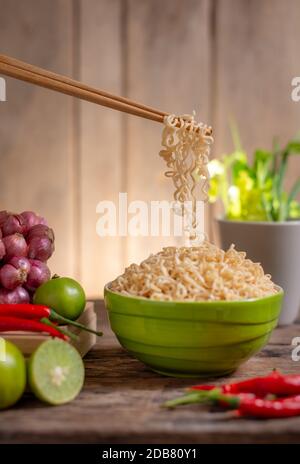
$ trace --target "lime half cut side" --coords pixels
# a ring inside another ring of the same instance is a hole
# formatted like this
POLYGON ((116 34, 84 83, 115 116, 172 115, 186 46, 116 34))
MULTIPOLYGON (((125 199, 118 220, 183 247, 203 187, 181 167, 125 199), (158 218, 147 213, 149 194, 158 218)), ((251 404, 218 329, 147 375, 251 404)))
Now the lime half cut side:
POLYGON ((71 401, 78 395, 82 388, 84 381, 84 364, 77 350, 68 343, 57 339, 43 342, 32 355, 29 361, 28 370, 28 378, 30 387, 33 393, 41 400, 52 405, 60 405, 71 401))

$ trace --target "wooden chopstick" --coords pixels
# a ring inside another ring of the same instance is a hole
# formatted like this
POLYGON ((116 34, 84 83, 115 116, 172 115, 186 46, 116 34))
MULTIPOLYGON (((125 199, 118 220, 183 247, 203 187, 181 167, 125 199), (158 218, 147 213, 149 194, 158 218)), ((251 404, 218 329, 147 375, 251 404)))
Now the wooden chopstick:
POLYGON ((153 120, 159 122, 163 122, 163 116, 142 109, 101 95, 94 91, 85 89, 80 86, 80 82, 78 82, 76 86, 71 83, 67 83, 62 80, 54 78, 50 76, 46 76, 47 71, 44 71, 45 75, 38 74, 34 72, 0 61, 0 73, 21 80, 43 87, 53 90, 94 103, 114 109, 127 113, 153 120))
MULTIPOLYGON (((127 98, 119 96, 97 89, 75 80, 67 77, 24 62, 5 55, 0 55, 0 73, 21 80, 62 93, 110 108, 141 117, 162 123, 167 113, 137 102, 127 98)), ((211 135, 211 128, 208 128, 207 135, 211 135)))
MULTIPOLYGON (((0 72, 6 75, 29 82, 31 82, 37 85, 61 92, 86 100, 100 104, 103 100, 103 105, 125 112, 129 112, 129 107, 133 107, 138 108, 146 112, 141 114, 142 117, 148 117, 147 113, 152 113, 159 116, 153 120, 163 122, 164 116, 168 114, 138 103, 126 98, 114 95, 109 93, 92 87, 75 80, 21 61, 4 55, 0 55, 0 72), (113 104, 114 100, 127 106, 122 105, 117 107, 113 104), (65 87, 65 92, 62 91, 65 87)), ((138 115, 136 112, 130 114, 138 115)))

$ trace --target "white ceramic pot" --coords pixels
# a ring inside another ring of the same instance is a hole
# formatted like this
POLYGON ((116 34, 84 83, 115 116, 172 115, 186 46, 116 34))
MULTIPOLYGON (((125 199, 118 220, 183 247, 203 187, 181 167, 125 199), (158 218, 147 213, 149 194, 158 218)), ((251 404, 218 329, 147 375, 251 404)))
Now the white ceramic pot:
POLYGON ((218 219, 218 224, 220 239, 222 248, 227 249, 232 243, 236 244, 236 249, 246 251, 249 258, 256 262, 260 262, 266 273, 272 274, 272 280, 284 289, 285 294, 283 307, 279 321, 279 325, 287 325, 293 323, 298 317, 300 305, 300 221, 276 222, 251 222, 233 221, 218 219))

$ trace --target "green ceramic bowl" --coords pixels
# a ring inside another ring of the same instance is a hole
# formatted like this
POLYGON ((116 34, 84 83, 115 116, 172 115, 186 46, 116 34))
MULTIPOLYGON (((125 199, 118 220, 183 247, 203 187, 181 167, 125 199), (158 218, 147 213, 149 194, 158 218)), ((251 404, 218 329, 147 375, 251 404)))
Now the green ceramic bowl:
POLYGON ((220 376, 232 372, 242 363, 259 351, 267 342, 272 331, 276 327, 281 308, 283 296, 282 291, 275 295, 260 299, 243 301, 201 302, 165 302, 127 296, 111 291, 108 284, 105 288, 105 304, 108 311, 111 327, 122 346, 138 359, 155 371, 165 375, 180 377, 220 376))

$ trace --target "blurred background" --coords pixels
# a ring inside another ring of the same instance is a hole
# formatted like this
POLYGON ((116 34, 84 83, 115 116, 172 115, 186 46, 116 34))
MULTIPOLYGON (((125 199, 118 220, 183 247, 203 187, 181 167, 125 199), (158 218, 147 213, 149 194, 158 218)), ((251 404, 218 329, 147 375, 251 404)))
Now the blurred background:
MULTIPOLYGON (((213 126, 215 142, 212 156, 217 157, 233 149, 228 120, 235 120, 245 149, 251 152, 257 147, 270 149, 275 135, 284 143, 300 131, 300 104, 291 99, 291 78, 300 75, 300 0, 26 0, 0 0, 0 52, 169 112, 181 114, 196 111, 199 119, 213 126)), ((171 199, 172 188, 163 175, 163 162, 158 156, 162 127, 157 123, 125 115, 21 82, 6 77, 8 101, 0 103, 0 208, 16 211, 33 210, 45 216, 56 233, 56 252, 51 261, 52 272, 73 276, 82 282, 89 296, 101 296, 104 283, 118 275, 129 262, 141 259, 162 246, 161 238, 99 238, 96 233, 96 204, 102 200, 118 201, 118 192, 128 192, 128 200, 148 200, 171 199)), ((300 157, 292 157, 286 183, 291 186, 300 173, 300 157)), ((205 230, 211 234, 213 215, 207 206, 205 230)))

